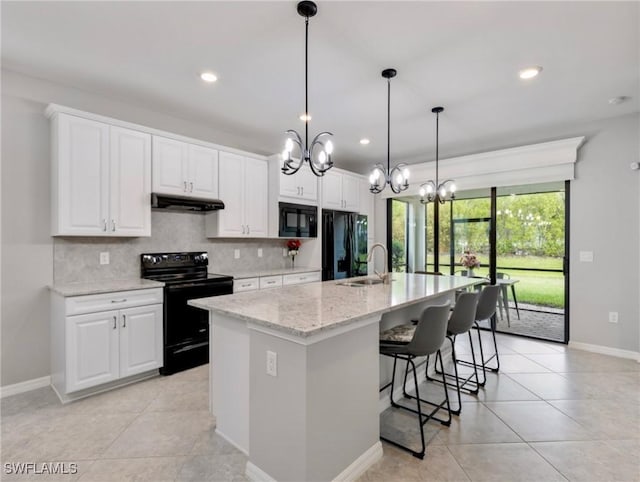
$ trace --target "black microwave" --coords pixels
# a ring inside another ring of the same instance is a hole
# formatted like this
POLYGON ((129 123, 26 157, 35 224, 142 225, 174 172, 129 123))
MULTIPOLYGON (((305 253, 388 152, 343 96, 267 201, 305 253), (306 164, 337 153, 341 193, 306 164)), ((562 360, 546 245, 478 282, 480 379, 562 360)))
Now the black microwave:
POLYGON ((317 207, 280 202, 279 205, 279 237, 294 238, 294 237, 301 238, 317 237, 317 207))

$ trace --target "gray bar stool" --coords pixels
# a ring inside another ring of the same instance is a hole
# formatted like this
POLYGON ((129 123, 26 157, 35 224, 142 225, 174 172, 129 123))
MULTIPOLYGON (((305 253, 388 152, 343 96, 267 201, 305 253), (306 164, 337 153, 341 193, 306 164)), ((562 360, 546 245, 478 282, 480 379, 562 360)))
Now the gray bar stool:
POLYGON ((486 370, 487 368, 494 372, 498 372, 500 367, 498 351, 495 333, 495 320, 494 316, 496 313, 498 298, 500 294, 500 286, 496 285, 487 285, 481 290, 476 311, 474 326, 477 332, 481 359, 480 363, 476 363, 475 360, 470 361, 466 360, 458 360, 458 363, 468 366, 472 366, 482 369, 483 379, 478 385, 484 386, 486 382, 486 370), (494 353, 489 358, 485 359, 482 345, 481 332, 479 321, 489 320, 490 330, 493 339, 494 353), (488 363, 495 358, 497 364, 491 368, 488 363))
POLYGON ((414 358, 435 355, 442 365, 440 349, 445 340, 449 311, 449 303, 427 307, 421 314, 416 326, 409 324, 397 326, 380 334, 380 354, 394 358, 392 381, 380 390, 390 387, 390 401, 392 406, 417 414, 421 438, 421 451, 416 451, 396 441, 386 438, 381 435, 381 439, 389 443, 409 452, 417 458, 423 459, 426 448, 424 434, 424 424, 429 420, 436 420, 447 426, 451 424, 451 413, 445 377, 442 377, 445 399, 439 403, 434 403, 420 398, 416 369, 414 358), (406 361, 403 391, 405 397, 416 401, 416 409, 399 404, 393 398, 395 385, 396 369, 398 359, 406 361), (410 365, 413 372, 415 391, 415 396, 410 395, 404 390, 410 365), (422 412, 421 402, 435 408, 427 415, 422 412), (446 410, 448 418, 444 419, 435 416, 439 410, 446 410))
MULTIPOLYGON (((452 414, 459 415, 461 411, 461 391, 471 394, 477 394, 479 390, 480 384, 477 368, 471 330, 474 325, 480 293, 476 292, 463 292, 459 296, 449 318, 447 330, 447 338, 450 342, 454 373, 446 373, 441 358, 439 370, 436 362, 434 367, 437 374, 443 374, 447 381, 446 385, 451 386, 456 388, 458 403, 458 408, 450 410, 452 414), (457 365, 457 360, 455 346, 456 336, 467 333, 469 337, 472 358, 473 372, 467 377, 463 379, 459 376, 457 365)), ((431 381, 440 382, 440 380, 429 377, 428 373, 429 363, 429 358, 428 356, 426 367, 426 378, 431 381)))

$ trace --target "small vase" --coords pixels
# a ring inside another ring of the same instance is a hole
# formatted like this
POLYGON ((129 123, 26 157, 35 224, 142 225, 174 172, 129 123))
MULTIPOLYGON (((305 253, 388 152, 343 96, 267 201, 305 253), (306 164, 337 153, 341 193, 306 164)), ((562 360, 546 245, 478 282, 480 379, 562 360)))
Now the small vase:
POLYGON ((470 277, 474 277, 474 269, 472 268, 468 268, 467 272, 467 276, 470 277))

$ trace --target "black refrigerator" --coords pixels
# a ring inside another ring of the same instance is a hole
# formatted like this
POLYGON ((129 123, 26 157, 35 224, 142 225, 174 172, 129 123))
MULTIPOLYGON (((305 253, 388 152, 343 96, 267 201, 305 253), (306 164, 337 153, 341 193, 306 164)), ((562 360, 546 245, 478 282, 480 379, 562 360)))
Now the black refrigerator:
POLYGON ((322 210, 322 281, 340 279, 367 275, 367 216, 353 213, 329 210, 322 210))

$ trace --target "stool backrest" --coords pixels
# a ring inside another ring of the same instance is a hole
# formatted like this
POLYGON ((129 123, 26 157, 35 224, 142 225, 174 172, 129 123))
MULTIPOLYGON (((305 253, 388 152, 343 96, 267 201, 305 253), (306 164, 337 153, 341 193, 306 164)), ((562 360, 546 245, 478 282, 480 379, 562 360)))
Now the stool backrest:
POLYGON ((414 274, 418 274, 435 275, 442 276, 443 274, 442 272, 426 271, 414 271, 414 274))
POLYGON ((465 333, 471 329, 476 318, 476 312, 480 295, 480 292, 463 292, 458 295, 455 306, 448 321, 448 331, 455 335, 465 333))
POLYGON ((443 343, 446 335, 450 303, 448 302, 442 305, 427 306, 421 314, 412 339, 407 346, 407 350, 411 355, 418 356, 426 356, 437 352, 443 343))
POLYGON ((500 286, 496 285, 489 285, 484 287, 480 294, 476 311, 475 320, 478 321, 482 321, 491 318, 495 313, 500 290, 500 286))

